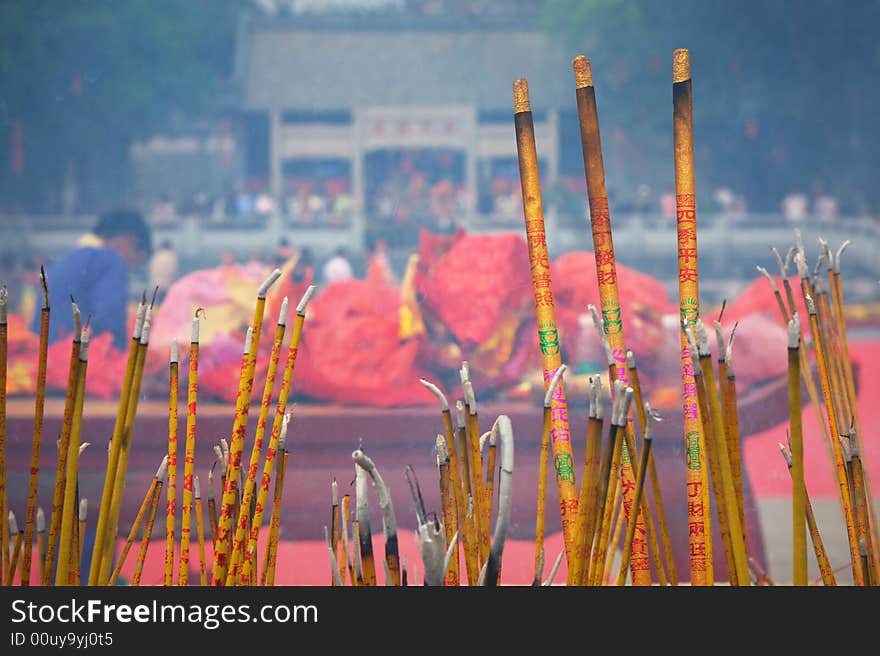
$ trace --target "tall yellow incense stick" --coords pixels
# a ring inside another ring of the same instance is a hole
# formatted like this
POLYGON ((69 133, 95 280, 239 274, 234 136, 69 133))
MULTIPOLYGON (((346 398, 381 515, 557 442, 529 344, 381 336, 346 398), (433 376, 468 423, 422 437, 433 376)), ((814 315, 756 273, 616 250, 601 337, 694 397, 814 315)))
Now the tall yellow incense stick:
POLYGON ((88 582, 90 586, 99 585, 101 564, 105 546, 103 536, 106 531, 113 495, 117 464, 127 412, 128 404, 146 309, 146 302, 143 298, 137 312, 134 330, 132 335, 115 424, 110 444, 110 450, 98 515, 88 582))
MULTIPOLYGON (((533 289, 535 297, 536 318, 545 388, 561 364, 560 346, 554 308, 549 256, 546 239, 534 129, 527 82, 522 78, 513 83, 514 116, 525 222, 533 289)), ((572 566, 574 562, 574 532, 577 514, 577 491, 565 393, 563 387, 557 387, 551 410, 551 440, 567 562, 572 566)))
POLYGON ((47 360, 49 333, 49 320, 50 312, 48 288, 44 269, 41 265, 40 274, 42 297, 39 343, 38 368, 36 386, 36 397, 31 462, 27 503, 26 510, 22 568, 20 582, 22 586, 28 586, 30 581, 32 554, 39 473, 45 399, 47 360))
POLYGON ((193 478, 194 490, 194 510, 196 517, 197 536, 199 555, 200 586, 207 586, 207 577, 205 547, 204 527, 204 523, 199 482, 199 478, 196 474, 193 478))
POLYGON ((178 579, 178 585, 185 587, 188 583, 189 550, 191 539, 191 523, 196 425, 198 386, 198 366, 200 343, 199 329, 200 325, 199 315, 203 310, 197 309, 192 322, 189 362, 188 389, 185 453, 181 514, 181 534, 178 579))
MULTIPOLYGON (((118 456, 115 469, 115 474, 105 532, 102 537, 103 545, 98 582, 103 585, 109 578, 112 566, 115 542, 121 510, 128 463, 142 380, 148 346, 152 313, 154 305, 152 303, 146 309, 134 366, 124 425, 118 444, 118 456)), ((96 566, 93 560, 92 567, 96 566)))
POLYGON ((799 586, 807 586, 806 525, 806 513, 803 448, 801 381, 800 376, 800 352, 801 334, 798 314, 795 313, 788 326, 788 383, 792 465, 790 469, 792 485, 793 584, 799 586))
POLYGON ((173 586, 174 551, 175 541, 176 508, 177 488, 177 469, 179 381, 179 363, 178 344, 176 338, 171 341, 169 368, 169 407, 168 452, 168 471, 166 517, 166 535, 164 568, 164 586, 173 586))
POLYGON ((152 480, 139 508, 122 551, 108 582, 109 587, 115 585, 123 567, 128 554, 140 528, 150 508, 157 496, 161 491, 161 486, 164 481, 167 474, 167 469, 168 457, 166 455, 152 480))
MULTIPOLYGON (((837 439, 832 439, 841 498, 843 503, 844 520, 847 532, 852 561, 853 579, 856 585, 864 585, 864 580, 859 562, 859 548, 851 499, 848 487, 846 471, 840 444, 837 439)), ((818 321, 815 305, 811 296, 806 294, 805 298, 810 318, 810 326, 814 344, 821 383, 826 402, 829 426, 831 435, 835 436, 840 435, 836 417, 833 395, 831 394, 822 336, 819 330, 818 321)))
MULTIPOLYGON (((256 552, 257 536, 261 524, 268 495, 268 489, 271 477, 272 467, 277 450, 280 437, 284 431, 284 423, 287 416, 287 404, 292 384, 295 364, 304 324, 307 305, 316 287, 312 286, 307 289, 297 306, 294 326, 276 408, 276 414, 274 419, 268 447, 259 491, 252 520, 247 552, 256 552)), ((234 568, 230 567, 225 585, 234 585, 234 568)), ((249 570, 250 566, 249 562, 245 564, 249 570)), ((236 554, 233 549, 233 559, 236 554)))
POLYGON ((51 577, 54 563, 64 490, 67 451, 72 423, 73 408, 76 391, 81 331, 81 318, 79 308, 72 299, 74 331, 73 335, 67 387, 60 439, 58 445, 58 453, 55 483, 51 512, 46 557, 41 563, 41 585, 48 586, 51 582, 51 577))
MULTIPOLYGON (((441 405, 441 415, 444 427, 445 439, 449 457, 449 482, 456 515, 456 524, 459 529, 459 536, 462 548, 466 556, 466 571, 469 585, 475 585, 479 572, 476 558, 467 557, 470 552, 470 533, 467 527, 467 503, 466 484, 463 477, 456 446, 456 438, 450 408, 446 397, 437 386, 422 378, 420 382, 437 397, 441 405)), ((458 545, 456 544, 456 555, 452 559, 452 564, 450 569, 454 568, 457 581, 459 572, 458 545)), ((461 458, 466 461, 466 453, 461 458)))
MULTIPOLYGON (((629 385, 624 355, 626 351, 616 272, 616 267, 602 153, 596 101, 590 63, 586 57, 580 55, 573 60, 577 103, 589 205, 589 211, 599 293, 604 328, 617 364, 614 376, 629 385)), ((622 469, 625 484, 623 489, 624 507, 628 522, 634 484, 631 464, 626 460, 622 469)), ((632 560, 634 582, 640 585, 649 585, 651 580, 647 557, 632 560)), ((636 506, 640 550, 645 544, 642 538, 646 533, 643 513, 636 506)), ((630 434, 633 430, 628 426, 627 430, 630 434)))
POLYGON ((241 508, 233 543, 232 558, 229 570, 229 576, 234 578, 238 575, 240 563, 247 542, 249 523, 249 510, 254 497, 256 478, 265 431, 267 418, 271 401, 279 360, 281 348, 286 328, 286 320, 288 308, 288 298, 284 297, 275 331, 261 402, 257 426, 249 462, 248 469, 241 501, 241 508))
POLYGON ((88 353, 89 335, 87 331, 83 331, 80 344, 78 369, 72 423, 67 456, 64 495, 61 514, 58 563, 56 571, 55 586, 63 586, 70 585, 70 552, 72 544, 73 525, 78 509, 76 505, 78 463, 80 450, 83 404, 85 389, 88 353))
POLYGON ((473 516, 478 544, 479 562, 481 566, 485 563, 488 556, 490 545, 490 539, 483 509, 484 497, 482 474, 482 459, 479 444, 479 433, 476 402, 472 385, 470 380, 463 380, 463 389, 467 411, 465 418, 465 424, 470 457, 470 476, 472 495, 473 516))
MULTIPOLYGON (((544 538, 547 474, 550 446, 552 397, 567 365, 560 365, 550 382, 544 397, 539 466, 535 538, 535 575, 534 579, 539 585, 542 575, 541 568, 544 558, 544 538)), ((576 567, 575 563, 580 561, 572 561, 572 566, 576 567)))
POLYGON ((457 400, 456 405, 457 435, 461 467, 460 478, 462 486, 462 513, 459 517, 459 524, 462 529, 462 535, 468 535, 462 540, 469 585, 476 585, 479 574, 479 544, 477 532, 474 522, 471 487, 469 447, 467 442, 466 429, 466 412, 462 400, 457 400))
POLYGON ((6 572, 8 561, 8 548, 10 537, 6 520, 8 512, 8 504, 6 486, 6 397, 7 375, 8 335, 8 322, 7 318, 8 306, 8 290, 4 284, 0 289, 0 577, 6 572))
MULTIPOLYGON (((734 483, 740 526, 747 544, 747 530, 745 524, 741 453, 738 414, 735 391, 735 375, 727 354, 728 346, 725 341, 723 329, 719 321, 714 321, 717 348, 718 372, 721 408, 724 427, 726 432, 727 446, 734 483)), ((735 323, 731 336, 731 342, 737 326, 735 323)))
MULTIPOLYGON (((687 49, 676 49, 673 54, 673 116, 679 283, 680 317, 693 325, 699 315, 699 300, 693 133, 692 89, 689 54, 687 49)), ((681 340, 684 429, 685 433, 686 471, 690 572, 692 585, 707 585, 707 550, 704 513, 708 512, 703 503, 704 472, 707 466, 705 452, 701 445, 704 441, 699 414, 691 356, 683 330, 681 340)))

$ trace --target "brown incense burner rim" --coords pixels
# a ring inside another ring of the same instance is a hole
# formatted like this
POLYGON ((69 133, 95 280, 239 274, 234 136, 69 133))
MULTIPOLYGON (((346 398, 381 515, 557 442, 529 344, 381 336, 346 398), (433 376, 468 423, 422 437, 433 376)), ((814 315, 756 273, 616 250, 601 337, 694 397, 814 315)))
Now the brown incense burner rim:
POLYGON ((526 79, 517 79, 513 84, 514 113, 531 112, 528 86, 526 79))
POLYGON ((572 64, 574 69, 576 88, 579 89, 593 86, 593 82, 590 61, 583 55, 579 55, 573 60, 572 64))
POLYGON ((691 78, 689 51, 686 49, 676 49, 673 54, 673 83, 683 82, 691 78))

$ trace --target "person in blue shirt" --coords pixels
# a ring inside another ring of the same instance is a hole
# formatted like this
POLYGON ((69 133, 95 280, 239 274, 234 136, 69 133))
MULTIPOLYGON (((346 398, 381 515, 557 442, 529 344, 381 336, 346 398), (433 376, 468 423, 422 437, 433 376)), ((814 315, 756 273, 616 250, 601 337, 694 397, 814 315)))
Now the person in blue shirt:
MULTIPOLYGON (((151 253, 151 231, 141 214, 135 210, 117 209, 100 216, 90 235, 80 241, 79 245, 45 268, 50 297, 50 318, 49 337, 50 343, 73 332, 73 316, 61 301, 73 297, 81 311, 83 320, 89 315, 92 334, 96 336, 109 331, 113 337, 113 345, 120 350, 127 349, 130 336, 128 332, 127 309, 129 298, 129 276, 151 253)), ((37 306, 32 326, 35 331, 39 331, 40 309, 37 306)))

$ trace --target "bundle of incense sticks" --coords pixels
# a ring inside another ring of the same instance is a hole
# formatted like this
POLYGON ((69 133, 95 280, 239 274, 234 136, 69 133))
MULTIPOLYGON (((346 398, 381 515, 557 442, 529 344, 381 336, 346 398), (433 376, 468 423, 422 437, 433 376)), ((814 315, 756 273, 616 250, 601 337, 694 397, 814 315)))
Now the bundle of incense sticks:
MULTIPOLYGON (((209 469, 196 461, 200 309, 195 312, 189 353, 183 483, 178 487, 178 347, 173 341, 169 364, 168 452, 146 491, 117 559, 118 530, 154 305, 143 295, 136 316, 97 515, 91 569, 80 574, 88 501, 80 497, 79 478, 90 333, 73 298, 74 327, 52 502, 47 518, 37 497, 48 350, 49 282, 41 268, 42 302, 31 460, 23 529, 8 505, 6 461, 7 292, 0 287, 0 514, 0 576, 5 584, 29 585, 34 538, 40 583, 47 585, 117 584, 139 530, 142 536, 129 584, 139 586, 160 500, 165 506, 164 585, 190 585, 192 515, 195 511, 199 585, 274 585, 278 568, 292 566, 277 560, 291 411, 287 408, 308 305, 316 287, 309 287, 297 306, 279 392, 274 389, 287 327, 287 298, 282 302, 269 357, 250 458, 242 461, 267 293, 281 273, 275 269, 258 288, 253 320, 245 335, 230 441, 221 438, 209 469), (208 513, 213 561, 208 563, 198 470, 208 469, 208 513), (222 489, 218 512, 213 489, 213 470, 219 470, 222 489), (273 490, 267 540, 257 544, 273 490), (265 433, 273 403, 275 412, 268 440, 265 433)), ((578 55, 573 66, 599 296, 598 306, 589 307, 608 366, 606 391, 600 373, 591 376, 583 464, 578 488, 559 334, 555 314, 531 104, 526 80, 513 84, 514 124, 544 389, 540 435, 525 436, 537 445, 538 483, 535 502, 534 586, 550 586, 565 556, 568 585, 679 585, 652 448, 654 425, 660 418, 645 401, 634 353, 626 347, 591 63, 578 55), (557 489, 564 545, 545 578, 545 515, 551 454, 557 489)), ((397 518, 381 468, 360 443, 347 463, 355 467, 355 498, 340 496, 335 477, 331 484, 331 518, 324 530, 331 585, 376 586, 379 580, 373 546, 372 486, 381 515, 384 550, 380 561, 386 585, 495 586, 503 583, 503 554, 512 512, 513 427, 508 415, 500 414, 485 433, 469 362, 462 364, 455 419, 445 393, 434 382, 420 380, 440 403, 440 422, 429 438, 436 446, 440 506, 427 509, 412 467, 405 470, 416 513, 420 564, 400 558, 397 518)), ((739 418, 733 344, 737 326, 723 325, 724 305, 712 325, 717 353, 712 358, 708 319, 700 311, 693 133, 693 99, 689 52, 681 48, 673 53, 673 126, 677 219, 676 228, 681 325, 681 373, 686 463, 686 508, 674 509, 688 516, 689 584, 772 585, 752 552, 745 524, 739 418), (712 523, 718 522, 723 568, 714 569, 712 523)), ((784 259, 774 247, 785 291, 762 266, 757 268, 770 282, 788 337, 789 440, 780 446, 792 482, 792 585, 808 585, 808 535, 823 585, 837 584, 811 504, 804 470, 803 389, 820 421, 843 516, 853 582, 859 586, 880 584, 880 543, 857 404, 855 381, 845 319, 841 262, 848 240, 835 251, 820 237, 820 251, 812 270, 799 232, 784 259), (807 316, 798 315, 788 271, 794 262, 807 316)))

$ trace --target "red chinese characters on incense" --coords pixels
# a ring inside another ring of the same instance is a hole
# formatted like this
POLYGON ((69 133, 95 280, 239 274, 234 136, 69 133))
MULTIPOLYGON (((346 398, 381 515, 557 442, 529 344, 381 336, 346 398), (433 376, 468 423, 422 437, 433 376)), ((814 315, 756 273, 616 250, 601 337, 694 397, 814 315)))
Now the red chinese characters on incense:
MULTIPOLYGON (((674 51, 673 60, 674 149, 676 197, 680 310, 682 322, 695 323, 699 315, 696 221, 693 144, 692 101, 689 52, 684 49, 674 51)), ((708 509, 705 480, 705 449, 699 412, 693 362, 686 336, 682 327, 681 341, 682 347, 681 361, 682 367, 683 405, 686 459, 687 512, 688 516, 689 558, 692 585, 712 584, 711 575, 706 572, 712 565, 707 556, 707 537, 711 535, 706 529, 706 517, 708 509)))
MULTIPOLYGON (((561 364, 559 337, 556 323, 545 230, 533 123, 527 81, 520 79, 513 84, 514 106, 514 117, 527 239, 542 365, 546 389, 561 364)), ((553 453, 566 555, 569 563, 573 563, 574 534, 577 515, 578 491, 576 486, 566 399, 563 385, 558 385, 552 397, 550 437, 553 453)))

